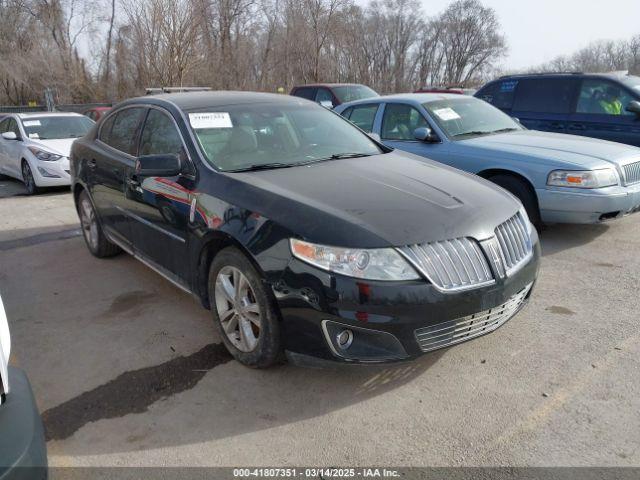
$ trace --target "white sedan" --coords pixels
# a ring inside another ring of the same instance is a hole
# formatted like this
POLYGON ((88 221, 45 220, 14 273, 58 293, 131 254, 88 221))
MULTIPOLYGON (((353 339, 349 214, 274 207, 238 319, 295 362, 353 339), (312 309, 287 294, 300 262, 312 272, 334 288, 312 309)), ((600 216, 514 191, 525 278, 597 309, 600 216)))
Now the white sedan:
POLYGON ((37 193, 41 187, 65 186, 70 185, 69 164, 69 156, 72 143, 77 138, 85 135, 95 123, 85 116, 74 113, 40 113, 22 113, 5 115, 0 120, 0 175, 5 175, 23 181, 29 194, 37 193))

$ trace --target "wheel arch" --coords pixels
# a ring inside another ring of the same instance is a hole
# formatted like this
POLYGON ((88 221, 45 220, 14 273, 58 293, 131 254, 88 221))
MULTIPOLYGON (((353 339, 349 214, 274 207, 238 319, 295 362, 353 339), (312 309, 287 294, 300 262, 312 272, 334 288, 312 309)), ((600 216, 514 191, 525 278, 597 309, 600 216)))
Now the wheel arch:
POLYGON ((491 168, 478 172, 477 175, 488 180, 492 177, 499 175, 509 176, 514 178, 522 182, 529 190, 532 195, 535 202, 536 208, 540 211, 539 203, 537 194, 532 182, 524 175, 515 171, 501 168, 491 168))
POLYGON ((247 258, 263 279, 265 279, 265 273, 256 259, 249 249, 234 237, 228 233, 219 231, 209 232, 206 237, 201 240, 201 244, 197 255, 195 269, 194 282, 195 292, 199 297, 204 308, 210 309, 208 286, 209 267, 217 254, 227 247, 235 247, 247 258))

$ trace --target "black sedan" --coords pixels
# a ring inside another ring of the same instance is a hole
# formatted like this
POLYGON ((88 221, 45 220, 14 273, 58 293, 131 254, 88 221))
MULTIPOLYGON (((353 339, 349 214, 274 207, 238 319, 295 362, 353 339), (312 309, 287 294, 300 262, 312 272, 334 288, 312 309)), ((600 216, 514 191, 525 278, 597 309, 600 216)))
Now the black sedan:
POLYGON ((496 329, 520 310, 530 296, 536 278, 540 253, 537 235, 520 203, 510 193, 481 179, 446 166, 385 147, 336 114, 309 101, 280 95, 234 92, 192 92, 131 99, 116 106, 89 134, 75 142, 71 155, 72 187, 87 246, 96 257, 108 257, 124 250, 198 298, 209 310, 227 348, 240 362, 253 367, 268 367, 285 355, 294 362, 305 363, 327 360, 362 363, 402 361, 482 335, 496 329))

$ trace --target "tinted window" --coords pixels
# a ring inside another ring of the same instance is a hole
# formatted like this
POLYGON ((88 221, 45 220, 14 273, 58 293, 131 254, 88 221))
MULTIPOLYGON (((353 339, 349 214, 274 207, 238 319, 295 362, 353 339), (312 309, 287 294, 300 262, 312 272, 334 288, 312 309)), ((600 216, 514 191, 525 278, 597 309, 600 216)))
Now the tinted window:
POLYGON ((142 132, 140 146, 139 155, 166 154, 172 154, 183 155, 183 146, 181 138, 172 119, 160 111, 155 109, 151 109, 148 115, 142 132))
POLYGON ((373 130, 373 126, 377 110, 379 105, 376 104, 372 105, 358 105, 347 110, 349 120, 363 130, 369 133, 373 130))
POLYGON ((102 127, 101 140, 116 149, 134 156, 136 152, 135 138, 136 138, 144 110, 143 108, 125 108, 117 113, 114 120, 109 119, 102 127))
POLYGON ((296 96, 310 100, 315 100, 316 90, 318 89, 311 87, 302 87, 294 90, 293 95, 296 96))
POLYGON ((518 80, 509 79, 505 79, 490 84, 479 91, 475 96, 493 105, 494 107, 507 110, 512 108, 515 90, 518 84, 518 80))
POLYGON ((0 123, 0 133, 4 133, 8 131, 9 131, 9 123, 10 119, 7 118, 1 122, 0 123))
POLYGON ((297 105, 285 103, 280 105, 275 103, 259 104, 224 106, 225 111, 189 113, 191 125, 209 161, 222 170, 235 170, 272 163, 287 164, 298 164, 330 159, 334 155, 349 154, 374 155, 382 153, 374 142, 344 119, 326 109, 314 104, 297 105))
POLYGON ((328 89, 324 88, 319 88, 317 92, 316 98, 316 102, 320 103, 325 102, 330 102, 332 106, 333 104, 333 97, 331 93, 328 89))
POLYGON ((413 132, 416 128, 429 126, 422 115, 413 107, 409 105, 399 104, 387 104, 384 110, 384 114, 382 122, 382 129, 381 138, 391 140, 415 140, 413 132))
POLYGON ((516 96, 513 108, 514 111, 546 113, 569 113, 573 99, 576 83, 574 79, 566 78, 546 78, 534 79, 527 79, 519 80, 516 91, 516 96))
POLYGON ((366 86, 362 85, 346 85, 344 86, 338 86, 333 88, 334 93, 341 103, 345 103, 349 102, 378 96, 377 92, 366 86))
POLYGON ((634 113, 626 111, 628 104, 635 99, 624 89, 620 86, 607 80, 599 79, 585 79, 582 83, 578 99, 576 110, 577 113, 608 115, 635 115, 634 113))

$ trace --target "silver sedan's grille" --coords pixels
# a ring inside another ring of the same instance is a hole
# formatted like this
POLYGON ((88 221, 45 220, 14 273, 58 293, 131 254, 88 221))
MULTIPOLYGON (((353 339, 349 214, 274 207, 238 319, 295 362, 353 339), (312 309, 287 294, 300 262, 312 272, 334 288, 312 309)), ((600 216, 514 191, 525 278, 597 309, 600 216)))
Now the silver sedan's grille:
POLYGON ((485 256, 476 241, 470 238, 459 238, 451 240, 441 241, 409 246, 400 249, 407 259, 440 290, 447 291, 457 291, 493 283, 494 279, 485 256))
POLYGON ((519 212, 495 229, 495 234, 499 244, 502 258, 507 273, 513 270, 529 257, 532 252, 532 245, 528 227, 525 220, 519 212))
POLYGON ((640 162, 636 162, 624 166, 625 182, 626 185, 634 184, 640 182, 640 162))
POLYGON ((415 336, 420 347, 423 352, 444 348, 494 331, 517 313, 524 302, 532 286, 531 283, 502 305, 471 315, 450 321, 415 330, 415 336))

